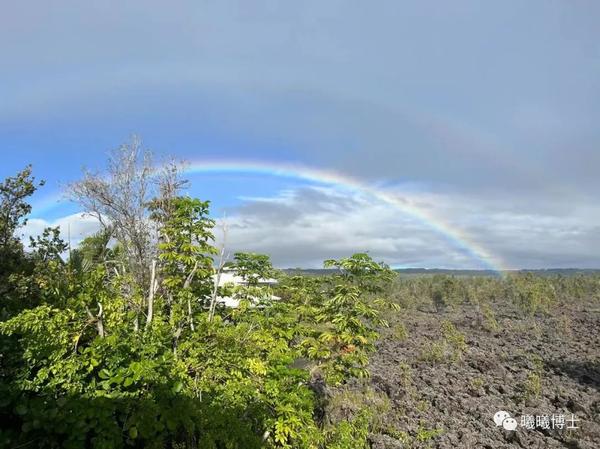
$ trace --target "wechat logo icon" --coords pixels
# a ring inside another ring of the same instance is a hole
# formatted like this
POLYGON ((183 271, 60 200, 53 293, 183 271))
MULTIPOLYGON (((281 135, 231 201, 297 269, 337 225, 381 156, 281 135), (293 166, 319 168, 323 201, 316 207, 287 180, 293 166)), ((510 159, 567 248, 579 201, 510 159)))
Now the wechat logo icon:
POLYGON ((499 411, 494 415, 493 419, 497 427, 502 426, 505 430, 512 431, 516 430, 518 425, 516 420, 510 416, 509 412, 503 411, 499 411))

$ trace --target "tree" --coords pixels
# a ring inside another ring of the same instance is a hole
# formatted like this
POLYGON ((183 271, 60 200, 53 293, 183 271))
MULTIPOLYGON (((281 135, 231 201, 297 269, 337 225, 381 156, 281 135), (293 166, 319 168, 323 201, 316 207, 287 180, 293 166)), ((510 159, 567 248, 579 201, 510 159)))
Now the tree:
POLYGON ((111 248, 110 245, 113 233, 112 227, 109 226, 100 230, 94 234, 83 239, 79 244, 77 248, 70 250, 69 263, 74 270, 81 273, 85 273, 90 271, 96 266, 100 264, 111 264, 114 271, 123 261, 119 261, 121 254, 121 246, 116 245, 111 248))
POLYGON ((259 283, 261 279, 265 279, 273 276, 274 272, 269 256, 255 253, 237 252, 234 255, 234 261, 233 266, 237 274, 242 277, 249 287, 256 287, 259 283))
POLYGON ((27 216, 31 211, 31 207, 27 200, 39 187, 44 185, 44 180, 36 184, 35 179, 32 175, 32 168, 30 164, 15 176, 6 178, 0 185, 0 278, 4 277, 16 270, 16 267, 23 258, 23 246, 15 234, 18 228, 27 224, 27 216))
POLYGON ((373 293, 377 293, 382 291, 384 286, 392 280, 394 276, 393 272, 384 262, 376 263, 367 253, 357 253, 349 257, 337 260, 331 259, 324 261, 324 268, 337 268, 340 272, 345 281, 358 286, 373 293))
POLYGON ((16 235, 17 230, 27 223, 27 216, 31 211, 31 207, 27 200, 40 187, 44 185, 44 181, 37 183, 32 175, 32 166, 28 165, 15 176, 6 178, 0 185, 0 317, 13 314, 32 303, 33 298, 28 295, 29 286, 25 280, 26 276, 30 274, 33 269, 32 261, 26 257, 23 244, 16 235))
POLYGON ((14 235, 17 229, 27 223, 27 216, 31 211, 31 206, 27 203, 26 199, 32 195, 40 187, 44 185, 44 180, 36 185, 35 179, 32 175, 32 167, 29 165, 14 177, 10 177, 4 180, 0 185, 0 251, 4 252, 8 251, 10 247, 19 246, 19 239, 14 235))
MULTIPOLYGON (((175 351, 184 325, 184 320, 188 322, 190 330, 194 330, 194 314, 210 295, 213 258, 211 256, 217 252, 210 242, 214 239, 212 232, 214 221, 208 217, 209 203, 187 197, 177 197, 168 201, 155 199, 150 205, 151 217, 157 224, 161 239, 158 245, 162 288, 166 301, 167 313, 173 334, 173 347, 175 351)), ((149 322, 152 314, 148 313, 149 322)))
POLYGON ((151 220, 148 205, 152 202, 156 220, 161 213, 160 221, 166 224, 173 212, 173 200, 188 181, 181 179, 181 165, 172 160, 158 169, 154 167, 151 151, 142 149, 141 142, 136 136, 111 153, 106 174, 93 173, 86 171, 82 180, 71 185, 69 190, 72 199, 81 205, 85 211, 97 218, 104 228, 103 235, 107 241, 114 237, 119 245, 119 251, 125 260, 120 266, 114 266, 115 273, 130 282, 121 284, 129 300, 129 308, 135 312, 134 329, 139 329, 140 316, 152 309, 157 286, 155 277, 157 249, 155 227, 151 220))
POLYGON ((107 174, 102 174, 85 171, 83 179, 72 184, 69 189, 70 197, 82 207, 86 213, 93 215, 102 225, 106 232, 110 231, 122 246, 127 262, 127 267, 130 271, 137 287, 143 289, 147 288, 150 269, 150 262, 153 258, 152 229, 148 216, 146 205, 154 195, 152 177, 155 172, 152 162, 152 154, 147 150, 142 150, 141 141, 135 137, 112 152, 109 158, 107 174))

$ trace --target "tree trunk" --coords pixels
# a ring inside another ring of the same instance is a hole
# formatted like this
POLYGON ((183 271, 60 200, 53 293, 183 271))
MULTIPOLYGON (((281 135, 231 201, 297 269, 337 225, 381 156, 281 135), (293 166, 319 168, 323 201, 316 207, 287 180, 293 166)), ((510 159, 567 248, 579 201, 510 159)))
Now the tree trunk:
POLYGON ((209 322, 213 321, 215 311, 219 285, 222 272, 224 266, 225 258, 225 249, 224 244, 221 249, 220 256, 214 283, 209 311, 209 322))
POLYGON ((150 287, 149 291, 147 309, 147 318, 145 326, 146 330, 150 326, 153 318, 153 309, 154 299, 156 288, 156 259, 152 260, 151 273, 150 287))
POLYGON ((94 322, 95 322, 98 334, 100 338, 104 338, 105 334, 103 323, 103 307, 101 303, 98 303, 99 312, 95 317, 87 306, 86 307, 86 311, 89 318, 94 322))
MULTIPOLYGON (((184 291, 188 289, 189 289, 190 286, 198 267, 198 263, 196 261, 192 270, 188 276, 184 284, 183 289, 184 291)), ((189 297, 188 297, 187 301, 188 311, 188 317, 190 328, 193 332, 194 330, 193 316, 192 312, 191 301, 189 297)))
POLYGON ((196 330, 195 329, 193 319, 192 309, 191 305, 191 301, 189 297, 188 296, 187 304, 188 308, 188 312, 190 329, 192 331, 196 330))
POLYGON ((103 325, 103 321, 101 316, 99 316, 97 322, 97 327, 98 333, 101 338, 103 338, 105 337, 105 333, 103 325))

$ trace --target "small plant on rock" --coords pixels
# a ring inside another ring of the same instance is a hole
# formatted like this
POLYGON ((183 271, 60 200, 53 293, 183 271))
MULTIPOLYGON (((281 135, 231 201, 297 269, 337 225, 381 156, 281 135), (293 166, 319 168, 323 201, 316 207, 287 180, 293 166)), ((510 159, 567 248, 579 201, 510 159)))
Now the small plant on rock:
POLYGON ((541 379, 541 375, 537 372, 529 372, 526 380, 524 383, 524 391, 526 399, 537 399, 540 397, 542 389, 541 379))
POLYGON ((393 338, 399 341, 403 341, 407 339, 408 337, 408 332, 405 325, 401 323, 399 323, 394 327, 393 332, 393 338))
POLYGON ((481 312, 483 316, 484 320, 484 328, 491 332, 496 332, 500 330, 500 326, 492 309, 490 305, 486 303, 481 306, 481 312))
POLYGON ((467 348, 464 334, 457 330, 453 323, 447 320, 442 322, 441 327, 443 338, 449 346, 451 350, 451 357, 454 362, 460 359, 467 348))
POLYGON ((446 351, 446 347, 444 343, 437 341, 433 341, 423 350, 420 356, 420 360, 428 363, 433 364, 441 363, 445 358, 446 351))

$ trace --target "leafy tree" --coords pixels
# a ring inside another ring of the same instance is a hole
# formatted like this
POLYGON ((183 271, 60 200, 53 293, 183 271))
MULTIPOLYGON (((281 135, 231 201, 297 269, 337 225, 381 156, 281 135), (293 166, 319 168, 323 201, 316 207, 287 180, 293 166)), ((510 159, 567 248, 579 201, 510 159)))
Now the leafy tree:
POLYGON ((32 167, 28 165, 14 177, 9 177, 0 184, 0 318, 12 315, 36 301, 27 294, 28 286, 24 279, 33 271, 33 265, 30 259, 26 256, 23 245, 16 233, 18 229, 27 223, 27 216, 31 211, 31 207, 27 200, 40 187, 44 185, 44 181, 37 183, 32 175, 32 167))
POLYGON ((547 312, 549 308, 555 301, 556 295, 555 290, 552 284, 530 273, 523 275, 512 276, 509 281, 509 287, 512 293, 513 300, 518 307, 529 316, 532 317, 539 311, 547 312))
POLYGON ((337 260, 333 259, 326 260, 324 263, 324 268, 337 268, 340 272, 343 279, 347 282, 356 285, 360 288, 373 293, 379 293, 383 291, 384 286, 392 280, 394 274, 386 264, 375 262, 367 253, 357 253, 350 257, 337 260))
POLYGON ((123 261, 120 255, 121 246, 116 245, 111 248, 110 244, 113 236, 113 231, 111 225, 85 238, 80 243, 78 248, 70 249, 69 262, 72 268, 79 272, 84 273, 89 271, 99 264, 104 264, 111 263, 114 268, 123 261))
POLYGON ((234 261, 233 266, 237 274, 242 277, 249 287, 256 287, 261 279, 269 278, 274 275, 274 271, 270 259, 268 255, 252 253, 236 252, 234 255, 234 261))
MULTIPOLYGON (((337 260, 328 260, 324 263, 326 267, 339 267, 340 273, 319 286, 325 292, 316 296, 317 300, 311 304, 313 313, 307 313, 307 318, 321 324, 320 328, 309 327, 306 338, 302 342, 302 347, 308 357, 317 361, 325 374, 332 383, 341 383, 347 376, 364 377, 368 376, 368 353, 374 349, 373 343, 378 336, 377 326, 387 326, 387 322, 380 318, 380 310, 392 305, 374 295, 381 293, 385 284, 394 276, 385 264, 376 263, 366 254, 356 254, 350 257, 337 260)), ((308 308, 304 307, 302 311, 306 313, 308 308)))
MULTIPOLYGON (((177 197, 168 202, 154 201, 150 206, 151 218, 158 223, 161 241, 158 246, 159 250, 160 272, 162 279, 162 289, 165 299, 166 312, 173 334, 173 346, 175 350, 185 322, 189 325, 190 330, 194 331, 194 317, 211 293, 212 255, 218 252, 209 242, 213 240, 212 228, 215 222, 207 216, 209 203, 187 197, 177 197)), ((152 312, 148 312, 148 323, 152 318, 152 312)))
POLYGON ((44 180, 36 185, 35 179, 32 175, 32 167, 29 165, 15 176, 6 179, 0 185, 0 250, 3 256, 3 261, 9 251, 22 247, 20 241, 15 235, 16 230, 27 223, 27 216, 31 211, 31 206, 27 203, 26 199, 32 195, 39 187, 44 185, 44 180))
POLYGON ((466 292, 462 283, 454 276, 434 275, 431 281, 431 297, 437 312, 444 310, 446 306, 455 307, 462 302, 466 295, 466 292))

